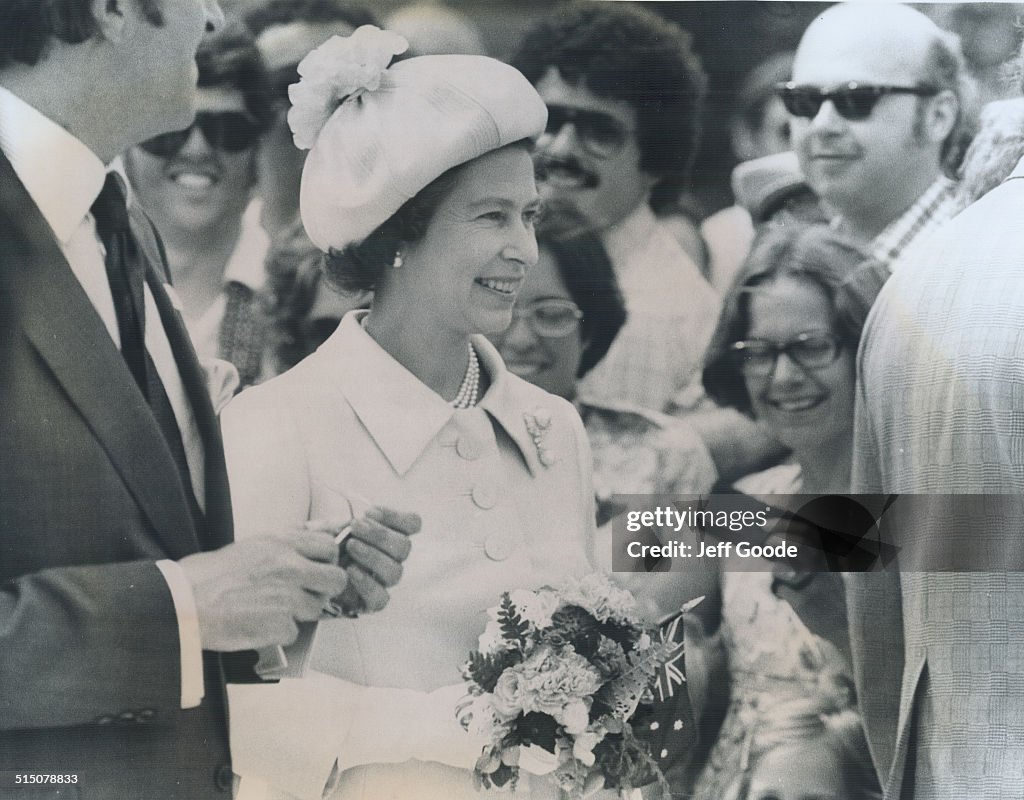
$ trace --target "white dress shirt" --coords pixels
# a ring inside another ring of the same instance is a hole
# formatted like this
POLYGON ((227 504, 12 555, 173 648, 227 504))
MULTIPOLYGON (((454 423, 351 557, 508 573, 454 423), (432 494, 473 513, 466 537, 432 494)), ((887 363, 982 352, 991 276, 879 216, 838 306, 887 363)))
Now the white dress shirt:
MULTIPOLYGON (((107 170, 98 157, 81 141, 8 90, 0 86, 0 148, 51 228, 74 274, 117 346, 121 347, 116 313, 106 273, 103 244, 99 240, 90 208, 103 187, 107 170)), ((174 356, 149 286, 145 286, 145 344, 169 398, 182 436, 195 496, 200 506, 204 507, 204 454, 202 440, 174 356)), ((183 709, 198 705, 204 694, 201 648, 195 604, 190 583, 178 564, 166 559, 157 563, 168 584, 178 619, 180 641, 183 709)))

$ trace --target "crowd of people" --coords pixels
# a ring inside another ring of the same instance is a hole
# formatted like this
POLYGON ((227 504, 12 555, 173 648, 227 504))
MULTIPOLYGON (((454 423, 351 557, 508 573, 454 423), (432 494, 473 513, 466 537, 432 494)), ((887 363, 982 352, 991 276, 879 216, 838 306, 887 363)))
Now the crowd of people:
MULTIPOLYGON (((969 69, 955 24, 962 17, 896 4, 835 4, 813 18, 795 50, 778 52, 746 77, 731 109, 734 206, 703 215, 691 191, 709 82, 690 33, 639 4, 568 0, 537 16, 505 61, 490 57, 471 19, 449 7, 409 5, 385 20, 354 0, 260 0, 224 13, 215 0, 0 0, 0 556, 0 797, 50 797, 26 775, 62 775, 83 800, 219 797, 355 800, 482 797, 473 773, 483 745, 457 718, 461 668, 500 593, 612 569, 621 496, 883 496, 894 561, 687 565, 640 559, 615 577, 655 622, 702 596, 685 620, 687 684, 638 721, 675 796, 708 800, 930 800, 1019 797, 1024 790, 1024 499, 1024 214, 1024 100, 1008 69, 1004 97, 969 69)), ((523 772, 521 796, 559 797, 551 779, 523 772)))

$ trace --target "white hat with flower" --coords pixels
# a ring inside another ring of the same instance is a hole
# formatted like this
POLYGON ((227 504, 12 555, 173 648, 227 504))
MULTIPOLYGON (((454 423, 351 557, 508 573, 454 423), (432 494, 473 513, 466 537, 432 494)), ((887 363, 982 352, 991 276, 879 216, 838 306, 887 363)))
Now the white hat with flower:
POLYGON ((450 168, 511 143, 541 135, 548 115, 543 101, 525 77, 511 66, 484 56, 437 55, 408 58, 389 67, 392 57, 407 50, 407 42, 399 35, 364 25, 348 37, 335 36, 306 56, 298 67, 301 81, 288 89, 293 106, 288 115, 296 146, 311 149, 303 170, 300 198, 301 219, 311 240, 325 252, 362 241, 424 187, 450 168))

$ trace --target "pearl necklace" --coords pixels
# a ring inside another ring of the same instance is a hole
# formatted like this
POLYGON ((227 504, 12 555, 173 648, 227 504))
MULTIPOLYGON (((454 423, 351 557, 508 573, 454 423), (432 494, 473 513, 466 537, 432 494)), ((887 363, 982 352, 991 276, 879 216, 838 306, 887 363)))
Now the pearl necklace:
POLYGON ((480 382, 480 364, 474 348, 469 343, 469 360, 467 370, 455 398, 449 404, 457 409, 464 409, 473 407, 477 404, 480 382))

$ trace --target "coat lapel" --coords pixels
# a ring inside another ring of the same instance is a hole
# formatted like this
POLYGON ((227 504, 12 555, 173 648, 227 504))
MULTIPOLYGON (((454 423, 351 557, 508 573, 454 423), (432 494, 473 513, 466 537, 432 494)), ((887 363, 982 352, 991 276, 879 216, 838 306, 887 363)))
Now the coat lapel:
POLYGON ((11 292, 16 304, 17 323, 94 434, 172 559, 195 551, 199 545, 180 482, 168 479, 175 474, 174 462, 148 406, 102 322, 70 268, 52 232, 5 157, 0 154, 0 272, 5 290, 11 292))
POLYGON ((148 261, 147 279, 160 315, 161 321, 175 357, 182 379, 204 445, 205 509, 206 529, 202 543, 203 549, 215 549, 232 541, 230 500, 223 447, 218 422, 210 400, 205 372, 201 366, 181 317, 168 296, 163 279, 154 266, 153 254, 147 237, 143 234, 139 238, 148 261))
POLYGON ((900 780, 906 755, 906 720, 909 710, 905 707, 908 699, 903 690, 904 659, 903 617, 900 576, 896 567, 877 572, 847 573, 846 579, 849 631, 859 706, 870 750, 883 787, 900 780))

